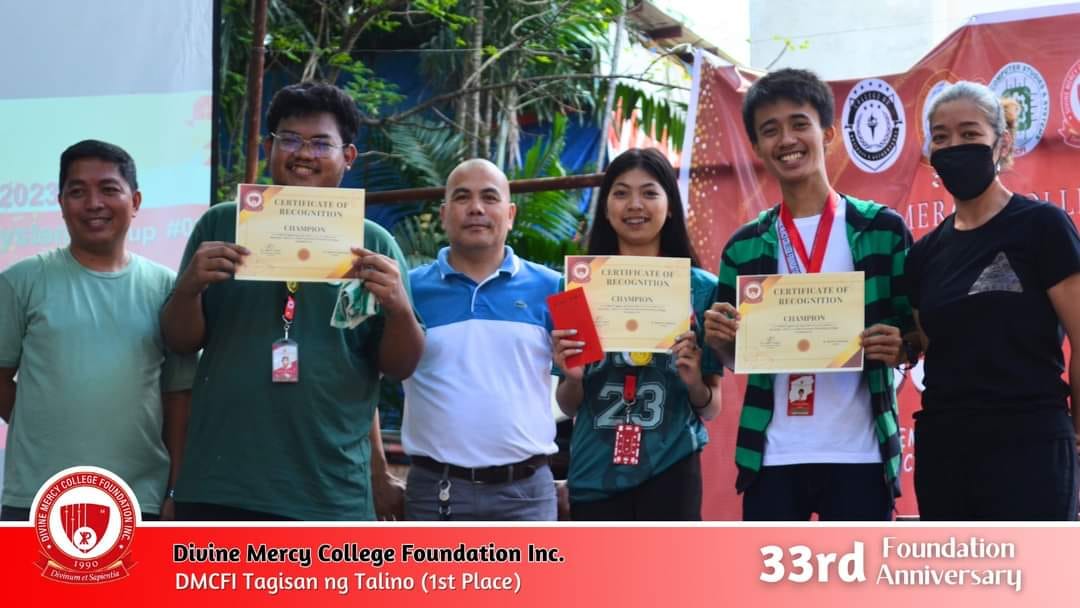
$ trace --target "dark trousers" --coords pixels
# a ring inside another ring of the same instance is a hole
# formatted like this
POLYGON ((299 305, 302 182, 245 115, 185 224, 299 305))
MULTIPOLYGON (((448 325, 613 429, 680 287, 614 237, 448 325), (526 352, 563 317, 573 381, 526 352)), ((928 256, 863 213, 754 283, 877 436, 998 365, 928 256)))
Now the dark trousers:
MULTIPOLYGON (((7 522, 30 522, 30 509, 4 506, 0 506, 0 521, 7 522)), ((141 513, 142 521, 159 521, 159 514, 141 513)))
POLYGON ((176 502, 176 520, 181 521, 292 521, 294 519, 274 514, 208 503, 176 502))
POLYGON ((603 500, 571 503, 571 519, 575 521, 701 521, 702 486, 700 452, 695 452, 658 475, 635 487, 603 500))
POLYGON ((883 465, 879 463, 863 464, 820 463, 762 467, 757 479, 743 494, 743 520, 748 521, 807 521, 815 512, 820 521, 888 521, 892 519, 893 501, 891 489, 886 482, 883 465))
POLYGON ((1078 468, 1075 439, 1068 414, 1063 411, 1044 410, 1040 412, 1008 413, 918 413, 915 426, 915 466, 914 479, 920 517, 924 521, 1028 521, 1077 520, 1078 468))

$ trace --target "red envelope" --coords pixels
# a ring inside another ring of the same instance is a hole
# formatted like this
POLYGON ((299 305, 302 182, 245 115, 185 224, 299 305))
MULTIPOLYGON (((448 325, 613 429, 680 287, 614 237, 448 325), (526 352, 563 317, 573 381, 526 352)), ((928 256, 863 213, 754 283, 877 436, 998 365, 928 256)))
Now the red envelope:
POLYGON ((577 329, 577 334, 573 339, 585 342, 582 353, 568 357, 565 364, 570 367, 575 367, 603 360, 604 354, 601 343, 585 296, 584 289, 578 288, 549 296, 547 302, 555 329, 577 329))

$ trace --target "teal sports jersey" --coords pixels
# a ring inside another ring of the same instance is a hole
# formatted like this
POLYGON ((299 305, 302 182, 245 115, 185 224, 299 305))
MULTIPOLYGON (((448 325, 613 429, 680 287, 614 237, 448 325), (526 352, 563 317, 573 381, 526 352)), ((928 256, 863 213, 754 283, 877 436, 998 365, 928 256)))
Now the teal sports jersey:
MULTIPOLYGON (((707 431, 689 403, 688 390, 680 378, 671 355, 655 353, 648 366, 632 367, 624 353, 607 353, 605 360, 586 366, 584 382, 584 399, 575 418, 571 444, 569 484, 571 502, 584 502, 606 499, 619 492, 633 488, 656 476, 691 454, 702 449, 708 441, 707 431), (622 396, 625 377, 632 373, 637 373, 637 402, 631 412, 631 420, 643 427, 638 465, 616 465, 612 463, 616 427, 626 419, 626 405, 622 396)), ((722 374, 721 364, 703 344, 703 312, 711 305, 717 280, 715 276, 699 268, 691 268, 692 302, 696 319, 699 345, 703 347, 702 374, 722 374)))

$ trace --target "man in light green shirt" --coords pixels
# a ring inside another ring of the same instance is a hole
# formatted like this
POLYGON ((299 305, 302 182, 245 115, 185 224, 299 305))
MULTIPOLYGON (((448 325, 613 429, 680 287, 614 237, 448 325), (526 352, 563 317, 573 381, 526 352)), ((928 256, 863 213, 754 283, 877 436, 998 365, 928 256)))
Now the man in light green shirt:
POLYGON ((141 203, 133 160, 123 149, 105 142, 86 140, 69 147, 61 156, 59 205, 72 241, 68 247, 42 253, 19 262, 0 273, 0 417, 10 424, 0 519, 28 521, 30 504, 41 485, 59 470, 78 465, 100 466, 122 477, 134 491, 145 518, 172 518, 171 488, 178 472, 187 424, 196 357, 172 355, 165 347, 157 318, 176 278, 172 271, 125 250, 125 237, 141 203))

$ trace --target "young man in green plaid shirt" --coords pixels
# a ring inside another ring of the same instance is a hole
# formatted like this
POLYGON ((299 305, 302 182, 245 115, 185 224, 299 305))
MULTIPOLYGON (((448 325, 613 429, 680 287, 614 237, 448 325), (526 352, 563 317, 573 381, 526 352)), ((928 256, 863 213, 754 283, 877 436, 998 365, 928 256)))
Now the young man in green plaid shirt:
POLYGON ((836 193, 830 185, 825 166, 826 148, 838 135, 833 123, 834 101, 830 88, 810 71, 785 69, 760 78, 748 92, 743 105, 744 125, 756 154, 779 183, 784 200, 735 232, 722 253, 715 304, 705 317, 706 340, 730 369, 740 317, 735 308, 737 276, 752 275, 861 271, 865 273, 865 330, 861 335, 865 356, 864 371, 808 375, 750 374, 736 438, 737 490, 744 495, 744 520, 807 520, 815 512, 821 520, 891 520, 894 497, 899 495, 900 440, 892 369, 913 354, 901 335, 913 326, 910 306, 901 289, 905 254, 913 239, 900 216, 885 206, 836 193))

